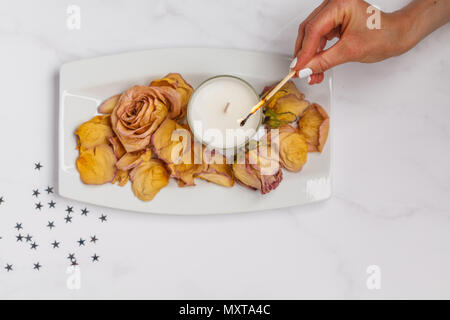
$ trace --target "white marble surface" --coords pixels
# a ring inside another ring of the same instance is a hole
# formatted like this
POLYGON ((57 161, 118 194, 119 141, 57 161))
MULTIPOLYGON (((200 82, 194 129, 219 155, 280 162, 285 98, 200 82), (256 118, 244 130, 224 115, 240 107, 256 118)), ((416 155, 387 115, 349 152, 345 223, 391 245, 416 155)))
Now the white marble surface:
MULTIPOLYGON (((65 62, 83 58, 152 48, 175 47, 211 47, 238 48, 291 53, 298 23, 319 1, 240 1, 147 1, 6 1, 0 7, 0 84, 2 91, 0 138, 1 152, 0 195, 6 200, 0 206, 0 298, 342 298, 450 298, 450 96, 449 92, 450 70, 450 25, 438 30, 406 55, 374 65, 348 64, 335 69, 335 102, 332 123, 334 127, 334 196, 328 202, 283 210, 219 216, 187 217, 148 215, 89 207, 89 217, 79 216, 84 205, 45 195, 44 189, 56 181, 56 142, 57 78, 59 66, 65 62), (81 267, 81 289, 69 290, 66 285, 69 252, 75 252, 81 267), (66 9, 70 3, 81 7, 81 30, 69 31, 66 26, 66 9), (366 285, 368 265, 378 265, 381 270, 381 290, 369 290, 366 285), (29 244, 16 242, 15 222, 23 222, 23 233, 31 233, 39 244, 37 250, 30 250, 29 244), (39 188, 45 208, 37 214, 31 192, 35 188, 39 188), (75 209, 73 224, 64 224, 65 205, 71 203, 75 209), (101 240, 77 249, 76 241, 94 234, 101 240), (61 249, 51 249, 50 242, 56 239, 61 241, 61 249), (50 232, 45 226, 48 220, 54 220, 57 227, 50 232), (100 254, 100 262, 92 264, 89 257, 95 253, 100 254), (56 209, 49 209, 46 204, 51 198, 57 202, 56 209), (108 215, 108 221, 102 224, 97 217, 103 213, 108 215), (37 160, 44 165, 40 172, 33 169, 37 160), (6 263, 13 264, 13 272, 5 272, 6 263), (43 267, 40 271, 32 270, 38 260, 43 267)), ((373 1, 385 10, 394 10, 408 1, 373 1)))

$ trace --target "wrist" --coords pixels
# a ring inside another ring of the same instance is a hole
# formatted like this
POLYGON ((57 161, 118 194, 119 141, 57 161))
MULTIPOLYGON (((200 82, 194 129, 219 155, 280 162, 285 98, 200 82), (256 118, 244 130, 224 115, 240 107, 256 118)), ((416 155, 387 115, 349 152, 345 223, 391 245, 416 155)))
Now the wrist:
POLYGON ((450 22, 450 2, 447 0, 414 0, 402 9, 391 14, 398 19, 397 24, 403 35, 402 44, 403 42, 405 51, 407 51, 413 47, 424 38, 438 28, 447 23, 450 22))
POLYGON ((395 42, 392 48, 391 56, 396 56, 400 55, 408 51, 416 45, 420 40, 417 34, 414 30, 414 25, 416 17, 413 12, 400 10, 392 13, 386 13, 385 20, 387 22, 387 26, 388 32, 390 32, 395 42))

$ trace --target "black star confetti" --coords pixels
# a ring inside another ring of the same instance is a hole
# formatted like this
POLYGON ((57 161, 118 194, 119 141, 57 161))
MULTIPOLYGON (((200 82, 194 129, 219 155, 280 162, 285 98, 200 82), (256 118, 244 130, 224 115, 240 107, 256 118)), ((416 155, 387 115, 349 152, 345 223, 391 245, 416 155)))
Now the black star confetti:
POLYGON ((67 258, 68 259, 72 261, 73 260, 75 260, 75 254, 71 253, 70 252, 67 258))
POLYGON ((81 210, 81 215, 88 216, 86 215, 90 212, 86 209, 88 208, 85 208, 81 210))
POLYGON ((85 245, 85 241, 87 240, 83 240, 81 237, 80 240, 77 241, 79 245, 80 246, 84 246, 85 245))
POLYGON ((92 258, 92 262, 98 262, 99 260, 99 256, 95 254, 93 254, 95 255, 90 258, 92 258))
POLYGON ((32 194, 34 197, 38 197, 40 193, 38 189, 34 189, 36 190, 33 190, 32 194))
POLYGON ((35 170, 40 170, 43 166, 43 164, 42 166, 40 162, 39 162, 34 164, 35 166, 35 170))
POLYGON ((72 223, 72 217, 68 215, 64 218, 66 222, 67 223, 72 223))
POLYGON ((28 233, 26 237, 25 236, 26 242, 31 242, 32 236, 31 237, 28 233))
POLYGON ((38 246, 39 245, 35 242, 32 243, 30 248, 33 250, 36 250, 38 246))
POLYGON ((78 264, 76 260, 72 260, 71 262, 71 266, 77 266, 78 264))
POLYGON ((55 208, 56 203, 52 200, 50 200, 52 201, 48 203, 50 209, 51 208, 55 208))
POLYGON ((42 266, 39 264, 39 262, 37 262, 36 264, 35 262, 33 269, 38 270, 39 271, 42 266))
POLYGON ((22 242, 24 237, 20 234, 16 236, 16 240, 17 238, 16 242, 20 242, 18 241, 22 242))
POLYGON ((71 206, 67 206, 66 210, 65 211, 69 214, 73 212, 73 207, 71 206))
POLYGON ((54 221, 49 222, 51 221, 49 221, 47 225, 47 227, 51 230, 55 227, 54 222, 54 221))
POLYGON ((59 246, 60 242, 57 242, 56 240, 52 243, 51 244, 53 247, 53 249, 58 248, 59 248, 59 246))
POLYGON ((41 202, 37 202, 39 203, 35 203, 35 209, 40 211, 41 210, 43 206, 41 202))
POLYGON ((0 205, 4 202, 5 202, 4 198, 2 197, 0 197, 0 205))
POLYGON ((22 224, 23 223, 16 223, 16 226, 14 228, 18 230, 18 231, 22 229, 23 229, 22 224))
POLYGON ((9 272, 13 270, 13 265, 7 264, 6 263, 5 270, 7 270, 7 272, 9 272))
POLYGON ((91 242, 95 243, 94 244, 98 241, 98 237, 97 239, 96 235, 89 237, 91 238, 90 241, 91 242))
POLYGON ((100 219, 102 223, 107 221, 107 216, 102 214, 101 217, 98 218, 100 219))
POLYGON ((48 186, 45 190, 47 193, 48 194, 49 194, 53 193, 53 187, 48 186))

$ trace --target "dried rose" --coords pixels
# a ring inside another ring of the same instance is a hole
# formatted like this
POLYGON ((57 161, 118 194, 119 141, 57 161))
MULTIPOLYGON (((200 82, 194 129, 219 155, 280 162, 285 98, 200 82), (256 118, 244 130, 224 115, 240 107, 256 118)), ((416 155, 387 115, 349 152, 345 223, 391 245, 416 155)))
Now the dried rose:
POLYGON ((168 114, 168 110, 181 108, 181 104, 180 97, 173 88, 165 87, 134 86, 122 94, 111 115, 112 128, 121 142, 127 152, 138 151, 144 149, 149 145, 151 136, 168 114))

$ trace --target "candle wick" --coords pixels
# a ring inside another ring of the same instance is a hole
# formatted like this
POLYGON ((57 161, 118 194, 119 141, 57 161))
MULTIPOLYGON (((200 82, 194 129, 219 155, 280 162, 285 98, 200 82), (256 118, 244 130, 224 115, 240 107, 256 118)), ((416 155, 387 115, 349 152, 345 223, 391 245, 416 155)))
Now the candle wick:
POLYGON ((223 112, 226 113, 230 104, 230 102, 227 102, 227 103, 224 108, 223 112))

